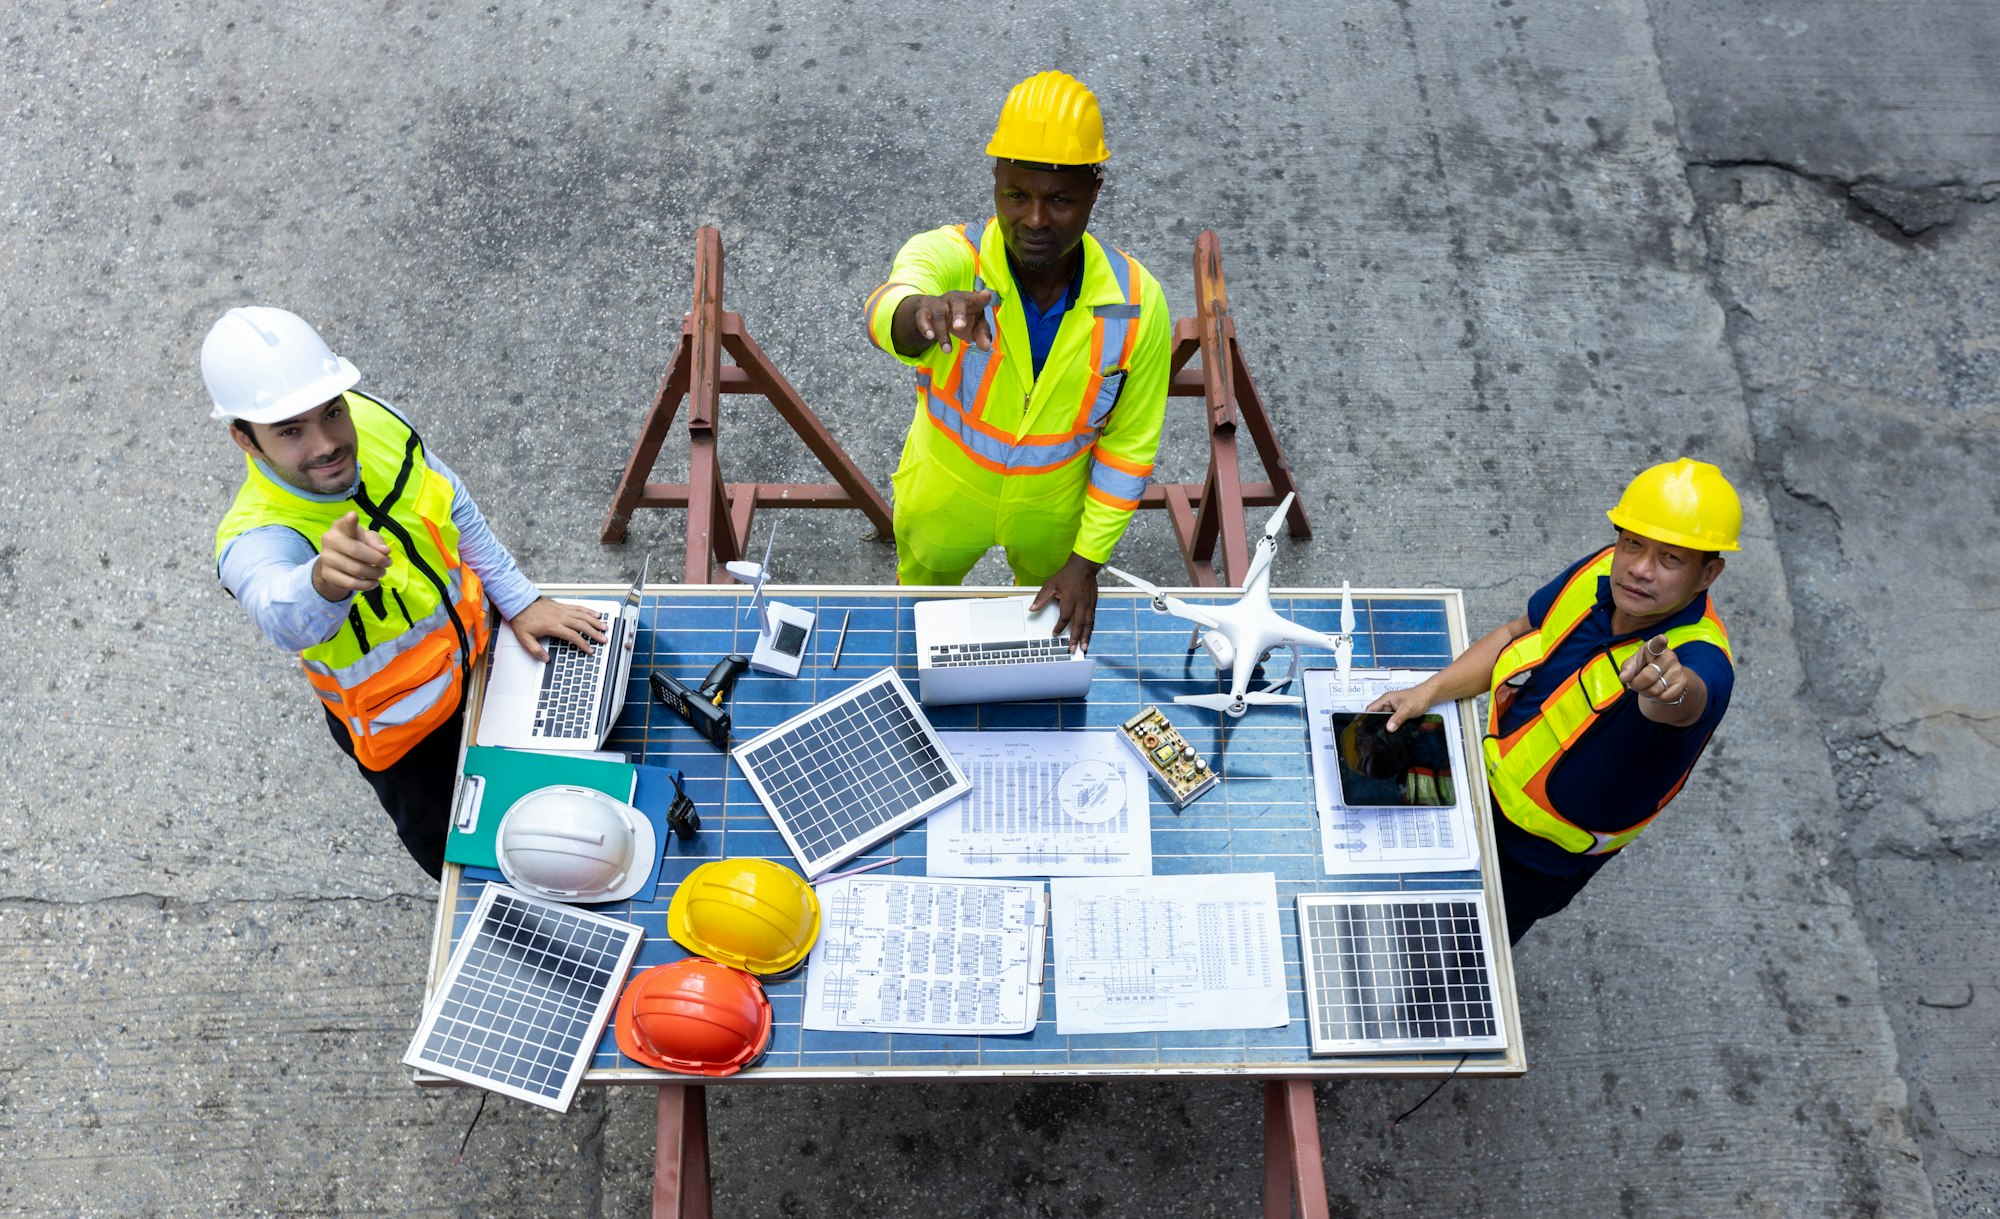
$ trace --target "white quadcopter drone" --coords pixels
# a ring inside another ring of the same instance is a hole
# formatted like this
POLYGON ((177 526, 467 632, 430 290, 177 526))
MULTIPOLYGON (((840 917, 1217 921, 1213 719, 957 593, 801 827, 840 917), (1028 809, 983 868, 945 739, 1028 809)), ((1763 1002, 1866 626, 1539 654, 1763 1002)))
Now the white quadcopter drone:
POLYGON ((1269 520, 1253 557, 1240 598, 1227 606, 1194 605, 1167 594, 1153 584, 1110 566, 1104 570, 1151 596, 1153 609, 1191 622, 1196 628, 1189 648, 1204 647, 1220 672, 1229 673, 1228 693, 1177 696, 1175 702, 1220 711, 1231 717, 1242 717, 1252 705, 1296 705, 1303 701, 1300 696, 1279 693, 1299 675, 1301 645, 1333 651, 1343 691, 1349 688, 1355 620, 1348 582, 1342 584, 1340 634, 1329 634, 1305 629, 1275 612, 1271 605, 1270 578, 1279 529, 1294 496, 1288 494, 1269 520), (1282 647, 1291 649, 1291 667, 1285 678, 1261 690, 1248 689, 1260 663, 1282 647))

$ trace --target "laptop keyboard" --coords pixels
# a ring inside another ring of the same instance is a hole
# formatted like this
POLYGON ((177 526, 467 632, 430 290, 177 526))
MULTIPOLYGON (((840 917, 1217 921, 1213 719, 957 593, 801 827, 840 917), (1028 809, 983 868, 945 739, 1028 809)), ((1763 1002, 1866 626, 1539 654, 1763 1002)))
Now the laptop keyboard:
POLYGON ((600 701, 598 697, 605 665, 613 649, 607 644, 597 645, 589 654, 565 640, 548 639, 546 645, 549 654, 538 699, 533 736, 567 740, 594 737, 596 733, 600 701))
POLYGON ((1065 636, 1049 636, 1013 641, 933 645, 929 650, 931 667, 967 667, 1068 660, 1071 655, 1070 640, 1065 636))

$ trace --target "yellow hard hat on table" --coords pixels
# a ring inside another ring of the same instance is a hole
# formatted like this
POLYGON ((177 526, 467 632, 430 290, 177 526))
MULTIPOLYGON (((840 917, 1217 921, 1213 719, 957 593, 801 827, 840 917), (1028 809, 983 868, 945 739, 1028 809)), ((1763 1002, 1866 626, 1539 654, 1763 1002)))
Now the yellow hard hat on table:
POLYGON ((1065 167, 1095 165, 1110 159, 1103 137, 1103 123, 1097 100, 1090 89, 1071 76, 1058 71, 1045 71, 1030 77, 1013 87, 1003 104, 994 134, 986 149, 987 155, 1006 160, 1065 167))
POLYGON ((1606 514, 1615 526, 1646 538, 1701 551, 1738 551, 1742 512, 1738 495, 1716 465, 1684 458, 1643 470, 1626 488, 1618 504, 1606 514))
POLYGON ((745 857, 708 862, 694 869, 675 891, 668 910, 668 933, 675 941, 699 955, 754 974, 773 975, 788 972, 805 960, 820 930, 821 912, 815 892, 797 873, 768 859, 745 857))

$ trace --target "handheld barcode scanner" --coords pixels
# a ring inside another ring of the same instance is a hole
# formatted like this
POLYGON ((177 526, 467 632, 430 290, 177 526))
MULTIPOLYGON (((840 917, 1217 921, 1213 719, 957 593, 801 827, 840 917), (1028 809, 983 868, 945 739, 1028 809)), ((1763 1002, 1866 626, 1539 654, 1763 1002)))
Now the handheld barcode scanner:
POLYGON ((726 752, 730 743, 731 713, 722 706, 740 675, 749 665, 749 658, 739 654, 732 654, 725 657, 712 668, 697 689, 656 668, 650 675, 650 686, 655 699, 676 713, 681 719, 716 746, 726 752))

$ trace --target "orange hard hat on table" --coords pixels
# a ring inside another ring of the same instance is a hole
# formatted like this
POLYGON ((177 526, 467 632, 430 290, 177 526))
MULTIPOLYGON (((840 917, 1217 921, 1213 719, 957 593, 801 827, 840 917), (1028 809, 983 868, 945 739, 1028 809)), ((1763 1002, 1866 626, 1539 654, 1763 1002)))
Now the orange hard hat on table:
POLYGON ((614 1029, 619 1050, 627 1057, 658 1069, 715 1077, 731 1075, 757 1059, 769 1044, 772 1025, 771 1007, 756 977, 706 959, 687 958, 645 970, 628 983, 618 1005, 614 1029))

